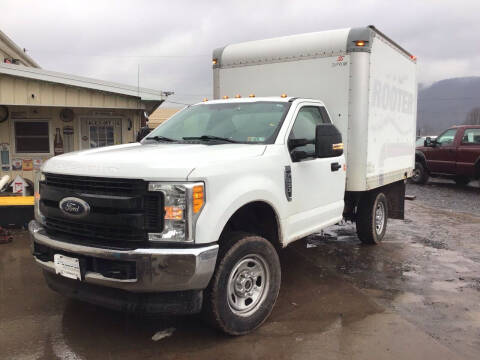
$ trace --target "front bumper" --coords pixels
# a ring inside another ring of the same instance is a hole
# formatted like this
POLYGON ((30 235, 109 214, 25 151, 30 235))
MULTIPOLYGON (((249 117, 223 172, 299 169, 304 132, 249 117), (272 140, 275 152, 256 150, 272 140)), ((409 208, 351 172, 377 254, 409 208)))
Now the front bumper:
MULTIPOLYGON (((114 250, 81 245, 70 243, 56 239, 47 234, 43 226, 34 220, 29 223, 29 230, 32 241, 32 245, 37 244, 75 256, 96 258, 117 261, 128 261, 136 263, 135 279, 121 279, 105 276, 98 272, 86 271, 83 276, 82 282, 139 293, 168 292, 191 290, 202 290, 206 288, 214 271, 218 252, 218 245, 209 245, 204 247, 190 248, 167 248, 159 249, 153 248, 129 250, 114 250)), ((43 261, 35 256, 36 261, 45 271, 55 274, 55 269, 53 261, 43 261)))

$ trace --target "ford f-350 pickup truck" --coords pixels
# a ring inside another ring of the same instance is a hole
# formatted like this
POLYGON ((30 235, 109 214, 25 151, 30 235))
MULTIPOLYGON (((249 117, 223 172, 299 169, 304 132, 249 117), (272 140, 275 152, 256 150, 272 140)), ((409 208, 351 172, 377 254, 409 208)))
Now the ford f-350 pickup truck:
POLYGON ((388 218, 403 219, 405 181, 413 172, 416 122, 416 59, 372 26, 355 29, 345 29, 230 45, 213 52, 214 100, 188 106, 158 127, 139 143, 100 148, 58 156, 46 162, 36 180, 35 220, 29 224, 35 261, 43 268, 48 285, 62 294, 119 310, 177 313, 201 312, 213 325, 230 334, 244 334, 260 326, 270 314, 279 293, 281 274, 278 252, 292 242, 346 219, 355 222, 359 239, 366 244, 378 244, 385 235, 388 218))
POLYGON ((455 126, 442 132, 436 139, 426 138, 423 146, 416 147, 415 166, 414 174, 411 179, 414 183, 423 184, 427 182, 429 177, 440 177, 452 179, 459 185, 466 185, 472 180, 480 178, 480 125, 462 125, 460 126, 455 126))

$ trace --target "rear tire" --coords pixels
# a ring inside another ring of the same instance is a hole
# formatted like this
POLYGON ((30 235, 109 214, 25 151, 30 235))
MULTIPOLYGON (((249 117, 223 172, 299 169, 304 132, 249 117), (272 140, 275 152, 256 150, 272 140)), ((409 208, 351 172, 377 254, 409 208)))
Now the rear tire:
POLYGON ((388 215, 388 206, 387 199, 384 193, 380 192, 374 192, 369 194, 365 194, 357 206, 357 213, 356 226, 357 234, 362 243, 371 245, 374 244, 378 244, 382 241, 386 231, 388 215))
POLYGON ((205 291, 204 305, 202 310, 204 318, 215 327, 230 335, 244 335, 254 330, 264 323, 270 314, 278 296, 281 279, 281 271, 279 258, 275 248, 269 241, 259 236, 242 233, 230 233, 221 245, 215 272, 208 287, 205 291))
POLYGON ((471 180, 467 177, 463 176, 458 176, 454 178, 455 183, 459 186, 466 186, 470 181, 471 180))
POLYGON ((415 168, 412 175, 411 180, 413 183, 418 184, 425 184, 428 180, 429 176, 424 166, 421 162, 416 162, 415 164, 415 168))

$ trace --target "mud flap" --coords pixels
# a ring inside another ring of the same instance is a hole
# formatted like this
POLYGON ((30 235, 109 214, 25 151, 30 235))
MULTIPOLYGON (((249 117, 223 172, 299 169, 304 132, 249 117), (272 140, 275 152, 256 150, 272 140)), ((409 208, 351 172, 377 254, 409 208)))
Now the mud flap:
POLYGON ((385 187, 384 192, 387 197, 388 203, 388 217, 393 219, 397 219, 404 220, 405 200, 405 190, 406 186, 405 181, 402 180, 391 184, 385 187))

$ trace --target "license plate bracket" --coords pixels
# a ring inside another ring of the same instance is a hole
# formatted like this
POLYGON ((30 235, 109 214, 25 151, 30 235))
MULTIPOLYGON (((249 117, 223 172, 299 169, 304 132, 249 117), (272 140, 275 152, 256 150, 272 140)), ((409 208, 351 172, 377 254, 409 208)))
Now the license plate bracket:
POLYGON ((80 259, 76 258, 69 257, 61 254, 54 254, 54 262, 55 270, 56 274, 72 279, 77 280, 82 280, 80 265, 80 259))

